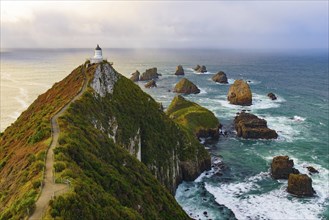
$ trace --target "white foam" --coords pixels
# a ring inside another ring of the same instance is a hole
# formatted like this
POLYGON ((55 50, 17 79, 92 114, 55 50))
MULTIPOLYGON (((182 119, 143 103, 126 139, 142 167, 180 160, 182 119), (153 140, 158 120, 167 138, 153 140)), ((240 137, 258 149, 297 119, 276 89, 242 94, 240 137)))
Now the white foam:
POLYGON ((273 100, 269 99, 266 95, 262 95, 254 93, 253 94, 253 102, 251 106, 243 106, 230 104, 228 100, 227 99, 226 95, 217 96, 221 105, 222 106, 226 108, 234 110, 234 114, 238 111, 240 111, 244 109, 247 110, 260 110, 265 109, 276 108, 280 107, 281 103, 285 102, 286 100, 278 95, 277 100, 273 100))
POLYGON ((278 141, 286 141, 291 142, 298 139, 305 139, 306 137, 302 135, 301 136, 302 131, 306 128, 302 122, 304 121, 298 121, 302 123, 296 123, 296 121, 291 118, 284 116, 274 116, 266 115, 268 116, 263 116, 263 117, 267 122, 269 128, 273 129, 278 133, 279 137, 278 141))
POLYGON ((20 91, 18 96, 15 97, 15 100, 20 104, 22 109, 26 109, 28 106, 27 99, 28 101, 28 95, 27 90, 23 88, 19 88, 20 91))
POLYGON ((234 83, 235 79, 229 78, 228 79, 228 84, 230 85, 234 83))
POLYGON ((263 194, 252 194, 250 191, 261 188, 261 185, 257 184, 258 181, 270 178, 269 173, 263 172, 247 179, 242 182, 226 184, 225 183, 213 185, 205 183, 206 190, 214 196, 217 203, 224 205, 233 211, 237 219, 319 219, 319 214, 321 214, 326 206, 326 200, 329 196, 327 187, 325 185, 328 180, 328 170, 322 172, 322 180, 317 182, 316 177, 313 182, 313 186, 318 195, 307 200, 290 196, 286 191, 287 181, 281 181, 281 185, 278 188, 263 194), (325 189, 320 190, 321 187, 325 189))
POLYGON ((200 75, 207 75, 216 74, 214 73, 209 71, 202 73, 196 71, 192 68, 186 68, 191 71, 195 74, 200 75))
POLYGON ((16 111, 10 115, 8 116, 13 119, 17 119, 19 117, 20 113, 16 111))
POLYGON ((293 118, 293 120, 297 122, 301 122, 305 121, 306 118, 305 118, 298 116, 295 115, 293 118))
POLYGON ((207 93, 206 89, 198 87, 200 91, 199 95, 200 94, 207 94, 207 93))

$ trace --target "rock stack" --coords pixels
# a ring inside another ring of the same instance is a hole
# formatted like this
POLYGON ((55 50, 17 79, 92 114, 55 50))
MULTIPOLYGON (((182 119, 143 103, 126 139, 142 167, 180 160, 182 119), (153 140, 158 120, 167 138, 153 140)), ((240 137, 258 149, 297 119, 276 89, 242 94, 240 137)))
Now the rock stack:
POLYGON ((155 79, 157 79, 160 74, 157 73, 157 68, 155 67, 148 69, 144 72, 141 74, 143 75, 141 75, 139 80, 141 81, 145 81, 155 79))
POLYGON ((243 80, 239 79, 241 80, 235 80, 234 84, 230 86, 227 96, 227 98, 231 105, 232 104, 237 105, 248 106, 252 104, 252 94, 249 86, 247 82, 243 80))
POLYGON ((130 81, 131 79, 134 83, 135 82, 139 81, 140 73, 137 69, 134 73, 131 73, 130 81))
POLYGON ((190 94, 196 94, 200 93, 200 89, 193 83, 187 79, 186 78, 182 78, 175 86, 173 91, 177 93, 190 94))
POLYGON ((219 72, 215 74, 212 78, 213 81, 220 83, 227 84, 228 82, 227 76, 226 75, 223 71, 219 71, 219 72))
POLYGON ((296 169, 292 167, 294 167, 294 163, 293 160, 289 159, 289 157, 287 156, 277 156, 273 158, 271 166, 271 174, 274 179, 288 179, 289 175, 292 174, 297 174, 300 172, 296 169))
POLYGON ((203 64, 202 66, 198 65, 194 68, 193 68, 196 72, 203 73, 207 72, 207 70, 205 66, 203 64))
POLYGON ((176 68, 175 75, 184 75, 184 70, 182 66, 183 65, 178 65, 176 68))
POLYGON ((254 115, 249 113, 241 112, 235 117, 234 122, 235 128, 237 132, 237 137, 242 137, 248 139, 276 139, 278 136, 275 130, 270 129, 267 127, 267 123, 265 119, 261 119, 254 115))

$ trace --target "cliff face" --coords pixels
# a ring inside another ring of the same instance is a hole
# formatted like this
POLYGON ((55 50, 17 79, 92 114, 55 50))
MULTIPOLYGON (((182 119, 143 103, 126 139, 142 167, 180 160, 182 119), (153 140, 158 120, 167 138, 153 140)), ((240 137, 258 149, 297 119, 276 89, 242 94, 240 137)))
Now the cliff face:
MULTIPOLYGON (((72 187, 69 192, 57 197, 50 204, 47 215, 54 217, 64 216, 68 219, 94 218, 105 219, 110 215, 115 219, 127 219, 136 218, 157 219, 188 218, 169 192, 173 193, 179 183, 183 180, 192 180, 204 170, 210 168, 210 158, 207 152, 191 133, 184 131, 164 114, 159 105, 150 96, 146 94, 135 84, 118 73, 107 63, 89 66, 86 70, 86 76, 76 75, 70 78, 87 78, 88 86, 82 97, 71 104, 68 109, 58 120, 60 127, 59 145, 55 150, 55 167, 61 167, 56 174, 57 179, 70 179, 72 187)), ((5 219, 11 216, 24 216, 23 210, 17 215, 17 205, 10 208, 5 208, 6 214, 5 219)), ((0 201, 15 201, 20 198, 13 193, 10 197, 3 195, 0 201)), ((6 148, 1 144, 1 159, 8 156, 5 150, 10 148, 10 143, 6 142, 6 148)), ((42 142, 49 143, 50 134, 33 144, 32 148, 42 142)), ((5 131, 1 141, 6 140, 14 131, 9 134, 7 130, 13 130, 12 127, 5 131)), ((6 164, 0 171, 13 169, 16 164, 6 164)), ((65 90, 71 87, 67 85, 57 93, 66 94, 65 90)), ((31 172, 31 177, 40 179, 41 173, 37 174, 31 172)), ((1 179, 2 183, 8 181, 10 174, 1 179)), ((36 199, 37 189, 31 200, 31 204, 36 199)), ((48 103, 39 103, 40 105, 53 106, 48 103)), ((49 91, 55 93, 53 99, 58 98, 53 89, 49 91)), ((25 189, 29 187, 34 189, 31 182, 25 189)), ((15 188, 18 192, 23 186, 15 188)), ((52 113, 48 116, 47 123, 51 117, 52 113)), ((23 175, 18 170, 16 175, 23 175)), ((31 152, 32 156, 38 152, 31 152)), ((30 114, 39 114, 39 111, 30 114)))
POLYGON ((184 180, 182 166, 187 161, 195 171, 192 176, 198 176, 204 169, 210 167, 202 165, 209 162, 209 155, 193 136, 193 135, 182 130, 171 120, 162 111, 158 103, 154 101, 152 97, 143 92, 139 87, 119 74, 108 63, 97 67, 93 77, 93 73, 87 73, 93 78, 89 86, 93 89, 88 92, 92 95, 93 99, 85 102, 86 107, 90 103, 97 101, 90 109, 101 110, 97 112, 85 113, 90 116, 90 122, 95 128, 99 128, 107 135, 113 138, 114 142, 128 150, 130 154, 140 159, 158 179, 165 186, 173 193, 180 182, 184 180), (102 115, 101 119, 98 115, 102 115))

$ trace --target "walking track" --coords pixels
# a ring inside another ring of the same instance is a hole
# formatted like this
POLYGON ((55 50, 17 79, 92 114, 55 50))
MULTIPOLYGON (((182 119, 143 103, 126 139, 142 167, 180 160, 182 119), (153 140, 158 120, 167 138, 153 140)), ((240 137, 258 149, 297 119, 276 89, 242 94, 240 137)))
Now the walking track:
POLYGON ((46 209, 52 196, 56 193, 56 195, 61 194, 68 191, 69 187, 67 184, 59 184, 54 182, 55 179, 53 170, 54 160, 54 155, 53 151, 57 144, 60 131, 59 124, 58 126, 57 120, 67 109, 70 105, 72 103, 78 99, 85 91, 87 87, 87 82, 84 68, 82 71, 85 77, 84 84, 80 92, 67 104, 57 113, 53 116, 51 120, 52 132, 52 140, 46 157, 44 185, 42 189, 41 194, 39 198, 36 203, 36 208, 33 214, 29 219, 32 220, 38 220, 42 219, 43 213, 46 209))

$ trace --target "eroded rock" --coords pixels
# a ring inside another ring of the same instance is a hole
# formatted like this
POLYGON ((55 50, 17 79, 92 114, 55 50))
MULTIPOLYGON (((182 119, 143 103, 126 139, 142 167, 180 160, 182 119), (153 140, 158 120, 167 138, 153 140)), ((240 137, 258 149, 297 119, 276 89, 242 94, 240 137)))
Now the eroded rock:
POLYGON ((313 196, 315 192, 312 186, 312 180, 308 175, 304 174, 290 174, 288 180, 288 186, 287 191, 292 194, 303 197, 306 196, 313 196))
POLYGON ((185 73, 184 74, 184 70, 182 66, 183 65, 178 65, 176 68, 175 75, 184 75, 185 73))
POLYGON ((173 91, 177 93, 190 94, 196 94, 200 93, 200 89, 193 83, 187 79, 186 78, 182 78, 175 86, 173 91))
POLYGON ((273 158, 271 166, 271 174, 274 179, 288 179, 289 175, 292 174, 297 174, 300 172, 296 169, 292 167, 294 167, 294 163, 293 160, 289 159, 289 157, 287 156, 277 156, 273 158))
POLYGON ((275 130, 270 129, 267 127, 267 123, 265 119, 258 118, 257 116, 249 113, 241 112, 235 117, 234 122, 235 129, 238 137, 242 137, 248 139, 276 139, 278 136, 275 130))
POLYGON ((228 82, 227 76, 226 75, 223 71, 219 71, 219 72, 215 74, 212 78, 213 81, 220 83, 227 84, 228 82))
POLYGON ((239 79, 241 80, 235 80, 235 81, 230 87, 227 96, 227 98, 231 105, 232 104, 237 105, 248 106, 252 104, 252 94, 249 86, 247 82, 243 80, 239 79))

